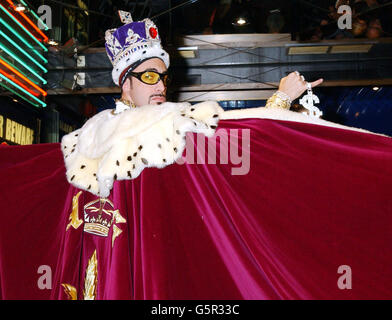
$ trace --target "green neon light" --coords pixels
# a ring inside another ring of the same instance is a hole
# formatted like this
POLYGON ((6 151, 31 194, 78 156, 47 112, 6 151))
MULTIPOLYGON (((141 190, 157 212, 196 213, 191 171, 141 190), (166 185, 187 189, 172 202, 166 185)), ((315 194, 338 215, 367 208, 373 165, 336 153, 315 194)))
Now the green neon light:
MULTIPOLYGON (((22 38, 20 34, 15 31, 0 17, 0 22, 7 27, 8 31, 9 30, 15 35, 29 48, 37 55, 46 63, 48 63, 48 59, 47 61, 44 56, 43 56, 27 42, 26 41, 26 40, 22 38)), ((8 40, 11 42, 9 39, 11 38, 7 37, 7 41, 8 40)), ((16 45, 16 46, 20 47, 17 45, 16 45)), ((3 35, 5 34, 4 32, 3 35)), ((32 57, 31 59, 33 60, 32 57)), ((13 43, 15 43, 14 41, 13 43)))
POLYGON ((4 46, 0 43, 0 49, 1 49, 6 52, 6 53, 12 57, 22 65, 33 74, 42 81, 43 84, 45 84, 48 82, 38 74, 35 70, 31 68, 20 59, 4 46))
POLYGON ((12 81, 8 78, 4 76, 4 75, 0 73, 0 77, 9 83, 23 92, 35 100, 44 107, 47 105, 42 101, 37 98, 29 92, 17 84, 12 81))
POLYGON ((0 4, 0 8, 18 25, 19 25, 21 29, 33 39, 33 41, 34 41, 46 52, 49 50, 33 36, 31 32, 26 29, 23 25, 4 8, 3 5, 0 4))
POLYGON ((0 86, 4 87, 7 90, 11 92, 24 100, 29 103, 36 107, 39 107, 39 105, 33 102, 22 95, 6 85, 1 81, 0 82, 0 86))
POLYGON ((27 75, 13 64, 4 57, 0 55, 0 60, 2 60, 8 64, 12 67, 14 68, 27 78, 33 82, 38 86, 39 86, 41 85, 32 79, 29 78, 31 77, 27 75))
POLYGON ((32 57, 19 47, 17 43, 15 42, 3 32, 0 29, 0 35, 4 37, 7 40, 22 53, 33 62, 40 68, 42 69, 44 73, 47 73, 47 69, 45 68, 35 60, 32 57))
POLYGON ((15 35, 29 48, 39 57, 46 63, 48 63, 48 61, 35 49, 17 32, 10 26, 0 17, 0 22, 7 27, 8 30, 10 31, 15 35))
MULTIPOLYGON (((30 8, 29 7, 29 12, 38 20, 39 20, 44 27, 45 27, 45 31, 49 30, 49 28, 36 13, 30 8)), ((27 7, 29 6, 22 0, 20 0, 24 6, 25 5, 27 7)))

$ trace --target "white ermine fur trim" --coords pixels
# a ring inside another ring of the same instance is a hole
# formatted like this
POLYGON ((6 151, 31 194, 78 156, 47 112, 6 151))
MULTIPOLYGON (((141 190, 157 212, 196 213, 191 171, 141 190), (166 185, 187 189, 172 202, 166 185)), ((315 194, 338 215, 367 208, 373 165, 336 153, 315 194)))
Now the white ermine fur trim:
POLYGON ((189 103, 175 103, 167 102, 160 105, 150 105, 128 109, 118 114, 114 114, 112 110, 104 110, 87 121, 83 127, 63 137, 61 146, 65 161, 67 180, 73 185, 101 197, 109 196, 114 180, 134 179, 147 167, 155 167, 162 168, 173 163, 182 156, 185 145, 186 132, 204 133, 208 138, 213 136, 223 110, 216 102, 208 101, 191 106, 189 103))
POLYGON ((234 110, 225 111, 220 117, 220 120, 234 120, 252 118, 280 120, 297 122, 313 124, 330 127, 349 130, 354 131, 365 133, 386 136, 386 135, 375 133, 359 128, 351 127, 328 121, 318 118, 281 108, 275 108, 257 107, 259 108, 254 108, 234 110))
POLYGON ((170 61, 169 54, 158 44, 152 43, 154 44, 148 44, 148 48, 141 49, 134 52, 129 52, 129 55, 123 55, 119 61, 113 66, 112 75, 113 82, 118 86, 120 86, 119 82, 119 78, 122 72, 133 63, 140 60, 145 60, 149 58, 160 58, 165 63, 167 70, 170 65, 170 61), (128 59, 130 55, 133 58, 128 59))

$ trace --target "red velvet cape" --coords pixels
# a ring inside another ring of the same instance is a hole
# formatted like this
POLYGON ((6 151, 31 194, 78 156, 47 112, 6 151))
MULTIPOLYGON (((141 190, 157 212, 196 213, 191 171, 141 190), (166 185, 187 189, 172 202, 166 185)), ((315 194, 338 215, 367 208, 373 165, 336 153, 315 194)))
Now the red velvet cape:
MULTIPOLYGON (((78 299, 82 299, 88 261, 96 249, 97 257, 96 299, 392 299, 392 139, 382 136, 309 124, 271 120, 247 119, 221 121, 218 127, 222 130, 239 129, 241 142, 241 130, 250 128, 250 169, 247 175, 231 175, 233 164, 220 164, 218 156, 217 164, 174 164, 163 169, 146 168, 137 179, 116 182, 109 199, 127 222, 115 224, 122 231, 113 242, 113 224, 107 237, 84 232, 83 225, 66 229, 72 209, 72 198, 80 192, 66 181, 64 163, 59 144, 45 144, 19 147, 0 146, 0 285, 1 299, 67 299, 63 284, 75 286, 78 299), (50 289, 39 289, 38 282, 43 273, 38 268, 43 265, 51 268, 50 289), (350 275, 351 288, 339 289, 339 278, 350 275)), ((98 198, 83 190, 77 200, 78 218, 83 220, 85 205, 98 198)))

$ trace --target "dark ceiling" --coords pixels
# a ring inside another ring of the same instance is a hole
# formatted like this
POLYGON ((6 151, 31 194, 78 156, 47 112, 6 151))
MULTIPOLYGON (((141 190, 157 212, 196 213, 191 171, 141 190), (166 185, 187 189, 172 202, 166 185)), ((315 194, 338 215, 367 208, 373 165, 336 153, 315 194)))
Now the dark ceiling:
POLYGON ((355 37, 365 37, 369 36, 366 31, 380 29, 379 36, 392 36, 392 0, 351 0, 346 1, 326 0, 181 0, 137 0, 133 1, 123 0, 103 0, 99 1, 85 0, 30 0, 36 8, 42 4, 51 6, 54 17, 54 23, 61 31, 61 36, 55 29, 52 36, 64 44, 70 37, 76 37, 81 45, 102 46, 105 30, 122 25, 116 13, 119 9, 131 12, 135 21, 148 17, 153 19, 158 26, 165 45, 170 42, 176 35, 203 34, 262 33, 291 33, 293 40, 318 40, 351 35, 335 34, 336 28, 336 14, 335 3, 349 2, 354 11, 353 32, 355 37), (232 25, 239 16, 246 18, 248 24, 241 26, 232 25), (367 28, 360 29, 362 19, 365 23, 367 28))

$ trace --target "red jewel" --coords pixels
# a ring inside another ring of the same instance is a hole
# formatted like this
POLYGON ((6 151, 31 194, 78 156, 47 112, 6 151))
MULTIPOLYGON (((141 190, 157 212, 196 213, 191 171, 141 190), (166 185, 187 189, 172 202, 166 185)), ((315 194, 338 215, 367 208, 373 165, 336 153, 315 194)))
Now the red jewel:
POLYGON ((157 30, 155 28, 151 27, 149 30, 150 36, 154 39, 156 38, 157 34, 157 30))

